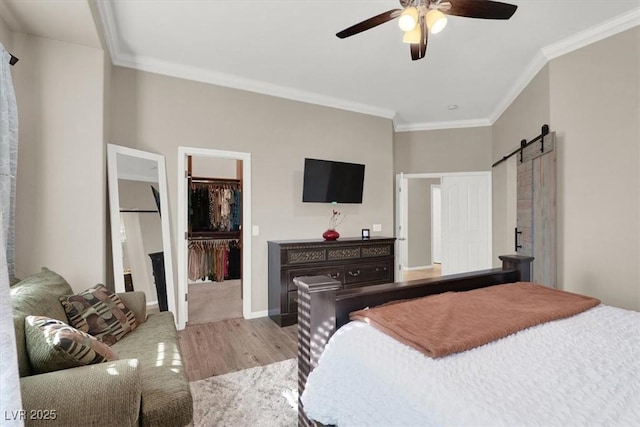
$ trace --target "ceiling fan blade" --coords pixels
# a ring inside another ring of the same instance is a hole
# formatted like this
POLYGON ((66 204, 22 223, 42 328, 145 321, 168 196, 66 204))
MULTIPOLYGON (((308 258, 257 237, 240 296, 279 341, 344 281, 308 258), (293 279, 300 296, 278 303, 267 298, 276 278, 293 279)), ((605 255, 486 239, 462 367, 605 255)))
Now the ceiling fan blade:
POLYGON ((509 19, 515 12, 518 6, 510 4, 486 0, 449 0, 450 7, 444 7, 440 10, 445 14, 473 18, 494 19, 505 20, 509 19))
POLYGON ((429 31, 428 30, 425 16, 421 16, 420 19, 421 38, 420 41, 420 58, 424 57, 426 53, 428 38, 429 31))
POLYGON ((387 22, 395 18, 401 14, 402 10, 400 9, 393 9, 375 16, 352 26, 345 29, 341 31, 336 34, 337 37, 343 39, 354 35, 375 27, 382 24, 387 22))
POLYGON ((422 16, 419 23, 420 27, 421 33, 420 43, 412 43, 410 46, 411 56, 413 61, 421 59, 425 56, 427 47, 428 37, 428 30, 425 18, 422 16))
POLYGON ((410 45, 411 59, 414 61, 420 59, 421 59, 420 54, 420 45, 416 43, 411 43, 410 45))

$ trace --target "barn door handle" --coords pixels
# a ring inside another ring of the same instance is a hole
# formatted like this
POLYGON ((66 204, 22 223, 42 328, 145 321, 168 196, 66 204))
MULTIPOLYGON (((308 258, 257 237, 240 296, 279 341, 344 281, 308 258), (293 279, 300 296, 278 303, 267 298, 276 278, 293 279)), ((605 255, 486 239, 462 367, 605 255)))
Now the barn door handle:
POLYGON ((515 231, 515 249, 516 251, 521 248, 522 248, 522 245, 519 245, 518 242, 518 235, 521 235, 522 233, 522 231, 518 231, 518 230, 517 226, 514 231, 515 231))

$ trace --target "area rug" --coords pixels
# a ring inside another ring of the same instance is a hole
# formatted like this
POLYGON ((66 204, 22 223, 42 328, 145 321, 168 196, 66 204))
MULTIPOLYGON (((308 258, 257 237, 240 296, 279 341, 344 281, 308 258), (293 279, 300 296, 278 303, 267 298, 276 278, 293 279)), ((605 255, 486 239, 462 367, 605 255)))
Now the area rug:
POLYGON ((297 423, 297 359, 290 359, 264 366, 247 369, 190 383, 194 404, 194 427, 212 426, 250 427, 295 427, 297 423))

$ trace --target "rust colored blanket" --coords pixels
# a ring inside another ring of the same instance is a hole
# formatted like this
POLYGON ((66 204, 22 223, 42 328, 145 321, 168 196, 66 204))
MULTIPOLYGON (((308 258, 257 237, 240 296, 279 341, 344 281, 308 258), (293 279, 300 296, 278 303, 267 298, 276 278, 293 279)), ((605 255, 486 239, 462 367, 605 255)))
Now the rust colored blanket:
POLYGON ((361 320, 369 323, 385 333, 433 358, 464 351, 499 339, 523 329, 543 323, 572 316, 600 304, 598 299, 555 289, 528 282, 519 282, 510 284, 492 286, 465 292, 450 292, 381 306, 352 312, 349 317, 353 320, 361 320))

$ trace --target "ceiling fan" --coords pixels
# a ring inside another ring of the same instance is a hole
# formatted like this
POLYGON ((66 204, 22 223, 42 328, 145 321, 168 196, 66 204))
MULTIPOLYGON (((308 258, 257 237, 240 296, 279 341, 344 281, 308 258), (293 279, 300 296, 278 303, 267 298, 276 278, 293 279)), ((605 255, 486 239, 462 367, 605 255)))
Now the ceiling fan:
POLYGON ((515 12, 518 6, 510 4, 486 0, 399 0, 402 9, 393 9, 370 18, 338 32, 336 36, 343 39, 370 29, 399 17, 399 26, 404 32, 403 41, 410 44, 411 58, 417 60, 425 57, 429 32, 435 34, 441 31, 447 23, 446 15, 450 15, 474 18, 508 20, 515 12))

